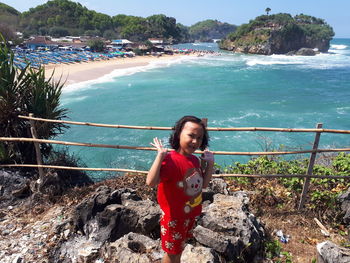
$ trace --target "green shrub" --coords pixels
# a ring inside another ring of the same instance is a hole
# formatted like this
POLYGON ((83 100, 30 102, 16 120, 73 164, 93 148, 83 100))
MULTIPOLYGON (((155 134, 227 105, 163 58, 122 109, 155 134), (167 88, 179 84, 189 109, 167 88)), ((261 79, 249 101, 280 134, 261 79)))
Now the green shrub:
MULTIPOLYGON (((52 76, 48 79, 45 78, 45 72, 44 68, 34 69, 28 64, 22 69, 17 68, 14 63, 14 54, 6 45, 0 44, 0 134, 5 137, 31 137, 30 126, 27 121, 18 117, 18 115, 29 115, 31 112, 36 117, 59 120, 65 117, 68 110, 60 107, 60 97, 63 85, 60 81, 56 82, 52 81, 52 76)), ((36 163, 33 143, 13 142, 2 142, 0 153, 2 163, 9 160, 16 163, 36 163)), ((68 126, 58 123, 44 123, 36 122, 36 128, 39 139, 49 139, 61 133, 68 126)), ((52 148, 46 144, 41 144, 42 154, 48 156, 52 148)), ((3 38, 3 43, 7 43, 3 38)))

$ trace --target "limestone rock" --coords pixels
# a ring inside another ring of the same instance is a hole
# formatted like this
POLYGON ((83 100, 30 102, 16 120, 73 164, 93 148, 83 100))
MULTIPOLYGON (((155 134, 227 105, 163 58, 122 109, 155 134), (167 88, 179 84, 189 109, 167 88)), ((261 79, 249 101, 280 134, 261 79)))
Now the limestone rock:
POLYGON ((295 55, 304 56, 315 56, 316 54, 316 52, 311 48, 300 48, 295 54, 295 55))
POLYGON ((22 198, 27 197, 31 194, 30 188, 29 187, 30 181, 25 175, 18 172, 13 172, 9 170, 0 170, 0 208, 4 208, 10 205, 14 205, 22 199, 22 198))
POLYGON ((104 248, 104 258, 108 258, 109 262, 130 263, 150 263, 159 260, 163 257, 163 252, 161 251, 160 242, 143 235, 131 232, 116 241, 106 245, 104 248))
POLYGON ((195 247, 189 244, 185 247, 181 257, 181 262, 192 263, 204 262, 207 263, 219 263, 224 262, 224 260, 219 258, 221 257, 216 253, 214 249, 206 247, 201 246, 195 247))
POLYGON ((83 236, 77 236, 61 244, 60 249, 56 251, 55 255, 52 258, 50 262, 79 263, 89 263, 98 257, 100 248, 102 247, 102 243, 88 240, 83 236))
POLYGON ((216 194, 218 193, 222 194, 227 195, 229 194, 228 190, 228 186, 224 179, 219 178, 215 178, 211 180, 209 184, 209 188, 216 194))
POLYGON ((249 212, 248 207, 249 199, 246 193, 242 192, 235 192, 232 196, 228 196, 220 194, 214 195, 214 202, 203 209, 203 215, 199 221, 199 223, 202 227, 197 227, 194 232, 194 236, 198 242, 206 246, 213 247, 216 251, 224 254, 227 259, 235 261, 238 256, 243 255, 245 259, 252 262, 256 255, 259 255, 265 235, 264 228, 258 221, 253 214, 249 212))
POLYGON ((350 187, 346 192, 338 196, 338 201, 339 201, 341 205, 341 209, 344 215, 343 220, 347 225, 350 225, 350 187))
POLYGON ((317 244, 317 252, 318 256, 317 261, 319 263, 346 263, 350 262, 350 249, 343 248, 338 246, 332 242, 330 241, 325 241, 325 242, 317 244))

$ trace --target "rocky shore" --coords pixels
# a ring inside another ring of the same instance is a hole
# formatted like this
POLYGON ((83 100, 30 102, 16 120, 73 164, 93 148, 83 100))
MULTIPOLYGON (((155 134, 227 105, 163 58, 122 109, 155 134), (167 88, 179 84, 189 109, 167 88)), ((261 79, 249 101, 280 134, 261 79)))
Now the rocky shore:
MULTIPOLYGON (((155 190, 145 187, 141 176, 126 176, 79 188, 72 188, 53 202, 47 194, 37 193, 18 195, 19 190, 25 185, 19 183, 20 173, 13 177, 12 190, 4 189, 5 181, 9 182, 9 172, 1 171, 0 176, 1 193, 0 218, 0 263, 49 262, 71 263, 76 262, 92 263, 123 262, 160 262, 163 253, 160 247, 159 219, 161 215, 158 205, 155 201, 155 190)), ((208 190, 204 192, 203 212, 194 231, 194 239, 187 245, 182 257, 182 262, 273 262, 265 258, 264 245, 269 236, 265 226, 258 217, 251 212, 249 192, 232 190, 223 179, 214 179, 208 190)), ((317 245, 319 262, 350 262, 349 251, 331 242, 324 242, 317 245)), ((346 215, 349 216, 350 191, 340 197, 344 204, 343 208, 346 215)))

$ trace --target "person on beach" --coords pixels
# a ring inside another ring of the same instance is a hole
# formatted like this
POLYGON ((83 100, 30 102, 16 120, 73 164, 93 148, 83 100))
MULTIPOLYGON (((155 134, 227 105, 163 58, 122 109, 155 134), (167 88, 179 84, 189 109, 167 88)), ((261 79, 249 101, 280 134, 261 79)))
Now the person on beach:
POLYGON ((147 185, 153 187, 158 185, 157 199, 162 211, 162 216, 160 221, 162 249, 166 252, 161 262, 166 263, 176 263, 180 262, 181 255, 187 239, 192 238, 192 232, 195 225, 195 218, 201 214, 202 193, 202 189, 207 187, 212 176, 214 163, 214 155, 207 149, 209 138, 205 125, 199 118, 192 116, 185 116, 176 122, 171 136, 169 142, 174 151, 170 151, 166 148, 164 148, 162 142, 156 137, 151 145, 157 148, 157 155, 148 173, 146 181, 147 185), (198 148, 204 151, 203 155, 200 158, 205 162, 202 168, 199 159, 193 154, 198 148))

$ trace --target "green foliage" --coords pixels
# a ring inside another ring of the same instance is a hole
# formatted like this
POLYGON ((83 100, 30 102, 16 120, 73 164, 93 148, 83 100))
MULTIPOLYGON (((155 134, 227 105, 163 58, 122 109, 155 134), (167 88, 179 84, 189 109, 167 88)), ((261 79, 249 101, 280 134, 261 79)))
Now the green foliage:
POLYGON ((103 41, 100 39, 93 39, 88 41, 88 45, 92 51, 97 52, 102 52, 104 49, 105 48, 104 41, 103 41))
POLYGON ((172 17, 167 17, 162 14, 158 14, 160 15, 154 15, 147 17, 146 21, 147 25, 147 34, 154 37, 159 38, 170 38, 168 37, 178 38, 179 31, 178 33, 176 25, 176 19, 172 17))
POLYGON ((65 28, 72 36, 75 32, 83 32, 87 30, 98 30, 103 32, 107 30, 113 30, 113 25, 111 17, 107 15, 89 10, 81 5, 81 4, 66 0, 53 0, 33 8, 28 11, 21 14, 21 23, 20 21, 21 29, 26 33, 39 33, 41 28, 49 28, 53 26, 65 28))
MULTIPOLYGON (((81 160, 81 159, 73 154, 69 153, 68 148, 60 148, 52 151, 48 157, 45 161, 46 165, 61 166, 78 167, 82 167, 87 166, 81 160)), ((70 187, 88 185, 93 182, 89 177, 84 171, 74 170, 55 169, 55 171, 58 175, 62 183, 66 187, 70 187)))
MULTIPOLYGON (((332 175, 337 175, 350 176, 350 154, 341 153, 335 157, 329 157, 332 161, 330 166, 315 164, 312 173, 315 175, 327 175, 331 178, 320 179, 316 178, 311 178, 309 193, 310 202, 307 202, 307 208, 315 210, 324 209, 324 211, 328 209, 331 210, 337 206, 337 195, 350 187, 349 181, 344 179, 332 179, 332 175)), ((275 174, 290 175, 305 175, 307 172, 309 159, 300 159, 286 160, 280 157, 276 157, 260 156, 260 157, 251 159, 246 163, 235 162, 234 164, 223 167, 216 165, 216 170, 220 170, 221 173, 231 174, 254 174, 271 175, 275 174)), ((284 197, 285 201, 292 200, 296 203, 302 191, 304 182, 304 178, 290 177, 292 178, 279 178, 256 190, 263 196, 270 196, 275 199, 275 204, 282 205, 281 201, 275 195, 276 188, 284 197)), ((249 187, 255 184, 259 179, 236 177, 230 179, 235 182, 234 185, 238 186, 249 187)))
POLYGON ((105 39, 112 40, 117 38, 117 33, 115 31, 111 30, 106 30, 103 34, 103 36, 105 39))
POLYGON ((46 3, 30 9, 20 15, 20 28, 25 35, 38 34, 51 34, 55 36, 70 35, 76 35, 83 32, 88 35, 100 36, 104 36, 108 38, 114 38, 118 37, 130 39, 132 41, 144 41, 151 37, 157 37, 167 39, 171 38, 177 42, 182 41, 185 35, 182 27, 178 27, 174 18, 163 15, 154 15, 146 18, 124 15, 118 15, 113 17, 90 10, 78 3, 67 0, 51 0, 46 3))
POLYGON ((92 37, 99 37, 101 33, 100 32, 99 30, 87 30, 83 33, 86 35, 92 37))
POLYGON ((303 29, 298 25, 294 23, 287 23, 280 31, 281 36, 288 41, 290 41, 294 39, 299 39, 303 37, 304 33, 303 29))
MULTIPOLYGON (((63 84, 45 78, 45 72, 43 68, 35 70, 28 65, 22 69, 18 69, 14 64, 14 55, 12 51, 2 44, 0 47, 0 134, 5 137, 31 137, 30 128, 28 122, 23 119, 18 118, 18 115, 26 115, 33 113, 37 117, 52 119, 60 119, 66 117, 67 110, 60 107, 60 97, 63 84)), ((9 160, 18 163, 35 163, 35 157, 33 144, 29 143, 14 142, 10 143, 4 141, 1 145, 1 155, 5 160, 0 160, 2 162, 9 160)), ((36 127, 38 137, 44 139, 48 139, 62 133, 65 125, 57 123, 48 123, 38 123, 36 127)), ((51 150, 50 145, 41 144, 43 156, 48 156, 51 150)))
POLYGON ((6 13, 11 14, 16 16, 20 15, 20 12, 15 9, 14 8, 3 3, 0 3, 0 14, 2 14, 6 13))
POLYGON ((54 26, 50 28, 48 32, 50 36, 56 37, 60 37, 65 36, 69 34, 69 30, 63 27, 58 26, 54 26))
POLYGON ((278 240, 273 240, 265 243, 265 254, 267 259, 273 259, 275 257, 279 257, 280 254, 282 250, 282 248, 278 240))
POLYGON ((5 4, 1 3, 0 4, 0 33, 8 40, 15 40, 16 38, 15 32, 17 27, 19 23, 19 20, 20 12, 13 8, 5 4))
POLYGON ((293 17, 289 14, 283 13, 271 15, 261 15, 252 20, 247 24, 243 24, 237 28, 235 32, 229 33, 226 37, 226 39, 233 42, 237 45, 253 45, 264 41, 265 37, 261 35, 270 36, 273 31, 277 33, 287 40, 301 39, 306 38, 312 40, 312 41, 329 40, 334 36, 334 32, 332 28, 321 19, 301 14, 293 17))
POLYGON ((350 167, 350 154, 340 153, 334 160, 332 164, 333 167, 337 173, 337 174, 342 175, 349 175, 350 167))
POLYGON ((198 40, 206 41, 210 39, 221 39, 229 33, 235 30, 237 26, 226 23, 223 23, 216 20, 207 20, 197 23, 190 27, 177 23, 175 18, 166 16, 162 14, 153 15, 146 18, 121 14, 111 17, 107 15, 90 10, 78 3, 68 0, 50 0, 44 4, 31 8, 27 11, 22 13, 4 4, 0 5, 0 22, 8 26, 13 30, 18 30, 23 32, 25 36, 37 34, 60 36, 66 33, 69 35, 79 35, 85 33, 100 32, 94 35, 104 36, 107 38, 113 38, 117 37, 130 39, 132 41, 144 41, 152 37, 162 38, 171 42, 177 43, 198 40))
POLYGON ((195 24, 190 27, 189 28, 189 33, 192 40, 196 40, 205 41, 213 39, 220 39, 225 37, 228 33, 236 30, 237 26, 228 24, 229 23, 222 23, 216 20, 205 20, 195 24))
POLYGON ((313 40, 323 40, 321 39, 330 40, 334 36, 334 32, 332 28, 328 25, 310 24, 303 24, 305 25, 301 25, 301 27, 303 30, 306 36, 312 39, 313 40))

